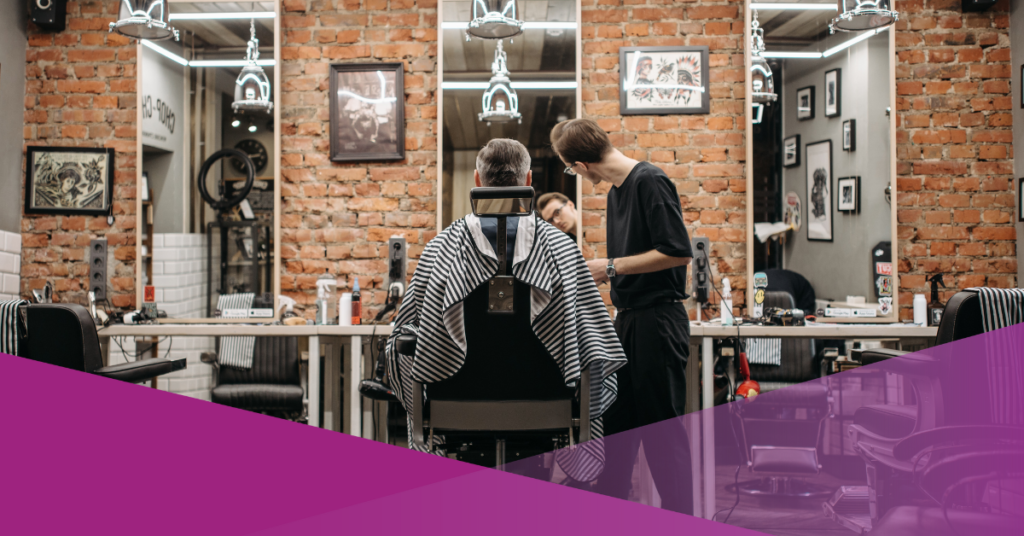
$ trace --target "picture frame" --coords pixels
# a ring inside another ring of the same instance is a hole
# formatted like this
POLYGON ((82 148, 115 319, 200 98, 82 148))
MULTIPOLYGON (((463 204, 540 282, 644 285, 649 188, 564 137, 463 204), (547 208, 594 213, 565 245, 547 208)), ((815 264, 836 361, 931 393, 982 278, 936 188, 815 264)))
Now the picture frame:
POLYGON ((29 146, 26 151, 25 214, 80 215, 105 216, 111 214, 112 194, 114 181, 115 153, 113 148, 29 146))
POLYGON ((783 144, 783 167, 795 167, 800 165, 800 135, 796 134, 785 138, 783 144))
POLYGON ((806 212, 807 240, 833 242, 832 149, 832 140, 825 140, 806 145, 805 149, 806 153, 806 192, 807 208, 806 212))
POLYGON ((710 114, 709 46, 649 46, 645 47, 619 47, 620 83, 620 115, 710 114), (660 87, 644 88, 648 85, 660 87))
POLYGON ((853 152, 856 150, 856 119, 850 119, 843 122, 842 135, 842 146, 844 151, 853 152))
POLYGON ((825 92, 824 96, 825 106, 825 116, 830 118, 841 116, 841 100, 842 96, 841 75, 841 68, 836 68, 825 72, 825 92))
POLYGON ((836 196, 836 206, 838 211, 850 214, 855 214, 860 212, 860 176, 851 176, 837 179, 836 196))
POLYGON ((330 91, 329 95, 330 121, 330 161, 337 162, 400 161, 405 159, 404 110, 404 94, 403 63, 359 63, 331 64, 330 69, 330 91))
POLYGON ((148 172, 144 171, 142 173, 142 183, 141 190, 138 194, 143 202, 147 202, 150 201, 149 191, 148 172))
POLYGON ((797 104, 796 102, 797 119, 803 121, 813 119, 815 115, 815 86, 808 86, 797 90, 796 94, 797 104))
POLYGON ((1018 191, 1018 222, 1024 222, 1024 177, 1019 179, 1017 193, 1018 191))

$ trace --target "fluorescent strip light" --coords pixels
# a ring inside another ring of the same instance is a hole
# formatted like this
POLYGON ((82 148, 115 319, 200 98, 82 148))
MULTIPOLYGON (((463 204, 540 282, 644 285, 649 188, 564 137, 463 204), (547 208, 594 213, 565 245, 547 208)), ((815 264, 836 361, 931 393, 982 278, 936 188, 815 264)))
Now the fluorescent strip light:
POLYGON ((275 12, 271 11, 265 11, 261 12, 204 12, 182 13, 173 13, 169 14, 169 20, 173 21, 178 20, 218 20, 241 19, 258 19, 275 18, 275 12))
POLYGON ((751 3, 749 7, 753 10, 809 10, 832 11, 838 11, 838 3, 823 4, 825 3, 751 3))
MULTIPOLYGON (((577 29, 577 22, 524 22, 523 26, 524 30, 536 30, 559 29, 577 29)), ((469 26, 469 22, 445 22, 442 25, 442 29, 467 30, 469 26)))
MULTIPOLYGON (((576 82, 550 82, 541 81, 537 82, 511 82, 512 89, 519 90, 565 90, 578 88, 576 82)), ((442 89, 449 90, 486 90, 489 86, 489 82, 446 82, 442 84, 442 89)))
MULTIPOLYGON (((193 67, 242 67, 248 64, 248 60, 194 60, 189 62, 189 65, 193 67)), ((271 67, 275 65, 275 60, 271 59, 266 60, 257 60, 256 65, 263 67, 271 67)))
POLYGON ((774 52, 764 51, 760 55, 765 58, 789 58, 812 59, 817 59, 822 57, 822 53, 818 52, 774 52))
POLYGON ((146 47, 171 60, 183 66, 185 66, 189 64, 188 60, 161 47, 154 44, 148 40, 140 40, 141 44, 146 47))
POLYGON ((860 35, 844 42, 823 52, 821 57, 828 57, 865 40, 889 28, 887 27, 871 31, 867 31, 860 35))

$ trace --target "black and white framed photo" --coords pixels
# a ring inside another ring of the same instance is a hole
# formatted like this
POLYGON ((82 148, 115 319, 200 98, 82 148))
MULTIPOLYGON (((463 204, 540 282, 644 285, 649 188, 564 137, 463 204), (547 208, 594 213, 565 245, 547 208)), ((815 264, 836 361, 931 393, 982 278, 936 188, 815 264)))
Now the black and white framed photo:
POLYGON ((356 64, 332 64, 330 74, 330 160, 337 162, 396 161, 405 159, 403 63, 360 63, 356 64))
POLYGON ((815 90, 814 86, 808 86, 797 90, 796 96, 797 100, 797 118, 800 120, 808 120, 814 118, 814 110, 815 90))
POLYGON ((114 148, 49 147, 31 146, 27 148, 26 162, 25 214, 106 215, 110 214, 114 175, 114 148))
POLYGON ((832 143, 830 139, 806 145, 807 231, 808 240, 832 242, 833 238, 832 177, 832 143))
POLYGON ((800 135, 798 134, 784 139, 783 146, 783 163, 784 167, 794 167, 800 165, 800 135))
POLYGON ((620 47, 620 115, 671 114, 706 114, 710 112, 709 46, 656 46, 652 47, 620 47))
POLYGON ((843 122, 842 135, 842 144, 843 150, 852 152, 856 150, 856 122, 854 118, 843 122))
POLYGON ((853 177, 845 177, 837 179, 837 208, 840 212, 849 213, 860 213, 860 177, 855 176, 853 177))
POLYGON ((1020 178, 1018 185, 1018 195, 1019 199, 1018 208, 1018 214, 1019 212, 1018 221, 1020 222, 1024 222, 1024 178, 1020 178))
POLYGON ((841 115, 841 68, 836 68, 825 73, 825 117, 837 117, 841 115))

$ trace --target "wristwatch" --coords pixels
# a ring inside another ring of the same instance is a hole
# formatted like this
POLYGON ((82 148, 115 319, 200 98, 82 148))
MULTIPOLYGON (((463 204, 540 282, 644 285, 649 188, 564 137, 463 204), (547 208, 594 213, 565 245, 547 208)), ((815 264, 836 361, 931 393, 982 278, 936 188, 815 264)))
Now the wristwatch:
POLYGON ((608 260, 608 264, 606 268, 606 274, 609 280, 617 276, 616 270, 614 264, 614 259, 610 258, 608 260))

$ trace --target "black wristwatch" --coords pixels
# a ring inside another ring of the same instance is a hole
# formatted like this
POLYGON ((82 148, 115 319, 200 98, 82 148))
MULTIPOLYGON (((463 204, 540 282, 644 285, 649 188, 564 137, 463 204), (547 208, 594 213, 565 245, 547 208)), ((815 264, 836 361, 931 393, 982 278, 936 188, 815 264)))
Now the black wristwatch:
POLYGON ((608 264, 606 268, 606 274, 609 280, 617 276, 616 270, 614 264, 614 259, 610 258, 608 260, 608 264))

